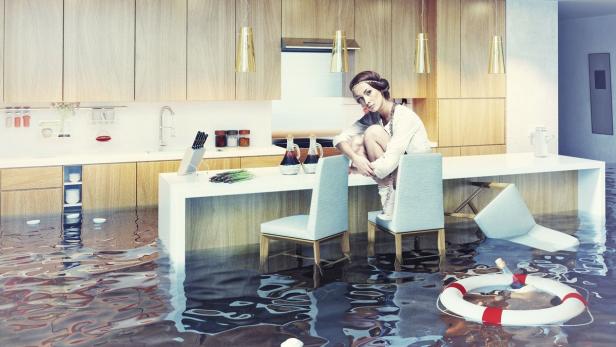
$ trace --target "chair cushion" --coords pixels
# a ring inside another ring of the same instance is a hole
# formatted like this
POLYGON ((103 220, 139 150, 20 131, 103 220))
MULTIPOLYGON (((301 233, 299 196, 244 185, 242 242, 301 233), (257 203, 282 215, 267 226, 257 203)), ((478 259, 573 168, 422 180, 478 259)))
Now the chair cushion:
POLYGON ((281 236, 309 240, 314 240, 314 234, 307 231, 308 219, 308 215, 295 215, 293 216, 289 216, 266 222, 261 224, 261 233, 263 233, 281 236))
POLYGON ((511 184, 503 190, 474 217, 475 221, 485 235, 489 238, 509 239, 510 238, 527 234, 536 224, 522 197, 514 184, 511 184))

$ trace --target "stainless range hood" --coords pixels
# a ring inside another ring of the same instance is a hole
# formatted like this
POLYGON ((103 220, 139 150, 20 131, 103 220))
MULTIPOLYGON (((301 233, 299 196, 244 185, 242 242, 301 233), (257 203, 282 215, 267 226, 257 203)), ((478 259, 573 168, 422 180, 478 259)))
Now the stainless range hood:
MULTIPOLYGON (((304 38, 282 38, 281 45, 281 52, 331 52, 333 43, 333 39, 304 38)), ((346 41, 348 50, 356 50, 361 49, 357 43, 354 39, 347 39, 346 41)))

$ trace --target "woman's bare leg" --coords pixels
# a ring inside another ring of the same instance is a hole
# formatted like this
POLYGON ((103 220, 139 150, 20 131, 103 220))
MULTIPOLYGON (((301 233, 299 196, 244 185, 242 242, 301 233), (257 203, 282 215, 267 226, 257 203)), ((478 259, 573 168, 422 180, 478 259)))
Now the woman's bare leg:
MULTIPOLYGON (((386 132, 382 126, 375 125, 369 127, 364 134, 364 146, 365 146, 368 159, 373 162, 382 156, 387 149, 387 145, 390 140, 390 135, 386 132)), ((393 212, 393 203, 394 179, 396 172, 395 170, 393 173, 382 179, 374 178, 377 183, 377 186, 383 209, 383 213, 379 216, 384 219, 391 219, 393 212)))

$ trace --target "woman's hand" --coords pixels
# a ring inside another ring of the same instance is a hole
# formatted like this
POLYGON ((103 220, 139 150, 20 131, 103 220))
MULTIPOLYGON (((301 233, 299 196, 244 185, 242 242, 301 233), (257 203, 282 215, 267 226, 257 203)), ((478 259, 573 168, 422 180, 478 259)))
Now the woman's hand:
POLYGON ((372 163, 366 158, 362 156, 357 155, 353 158, 352 162, 352 166, 356 168, 358 172, 359 173, 365 176, 370 176, 370 177, 374 176, 374 172, 372 167, 372 163))

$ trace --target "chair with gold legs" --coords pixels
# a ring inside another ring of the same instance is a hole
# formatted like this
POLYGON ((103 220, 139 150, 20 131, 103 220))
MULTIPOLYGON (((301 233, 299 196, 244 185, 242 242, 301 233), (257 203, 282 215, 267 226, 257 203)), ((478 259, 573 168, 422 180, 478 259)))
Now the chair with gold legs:
POLYGON ((442 172, 442 155, 437 153, 423 153, 402 155, 398 169, 393 214, 391 220, 384 220, 378 217, 380 211, 368 212, 368 255, 373 257, 375 239, 377 230, 385 231, 394 236, 396 260, 397 264, 402 264, 402 240, 404 236, 418 236, 428 233, 437 232, 437 248, 442 258, 445 253, 445 241, 443 195, 442 172))
POLYGON ((341 250, 345 257, 350 258, 350 247, 348 227, 348 160, 342 155, 320 159, 317 165, 315 183, 312 193, 309 215, 297 215, 285 217, 270 221, 261 224, 260 253, 260 268, 266 271, 269 251, 269 239, 284 240, 313 245, 315 264, 321 263, 320 251, 320 244, 325 241, 341 237, 341 250))

